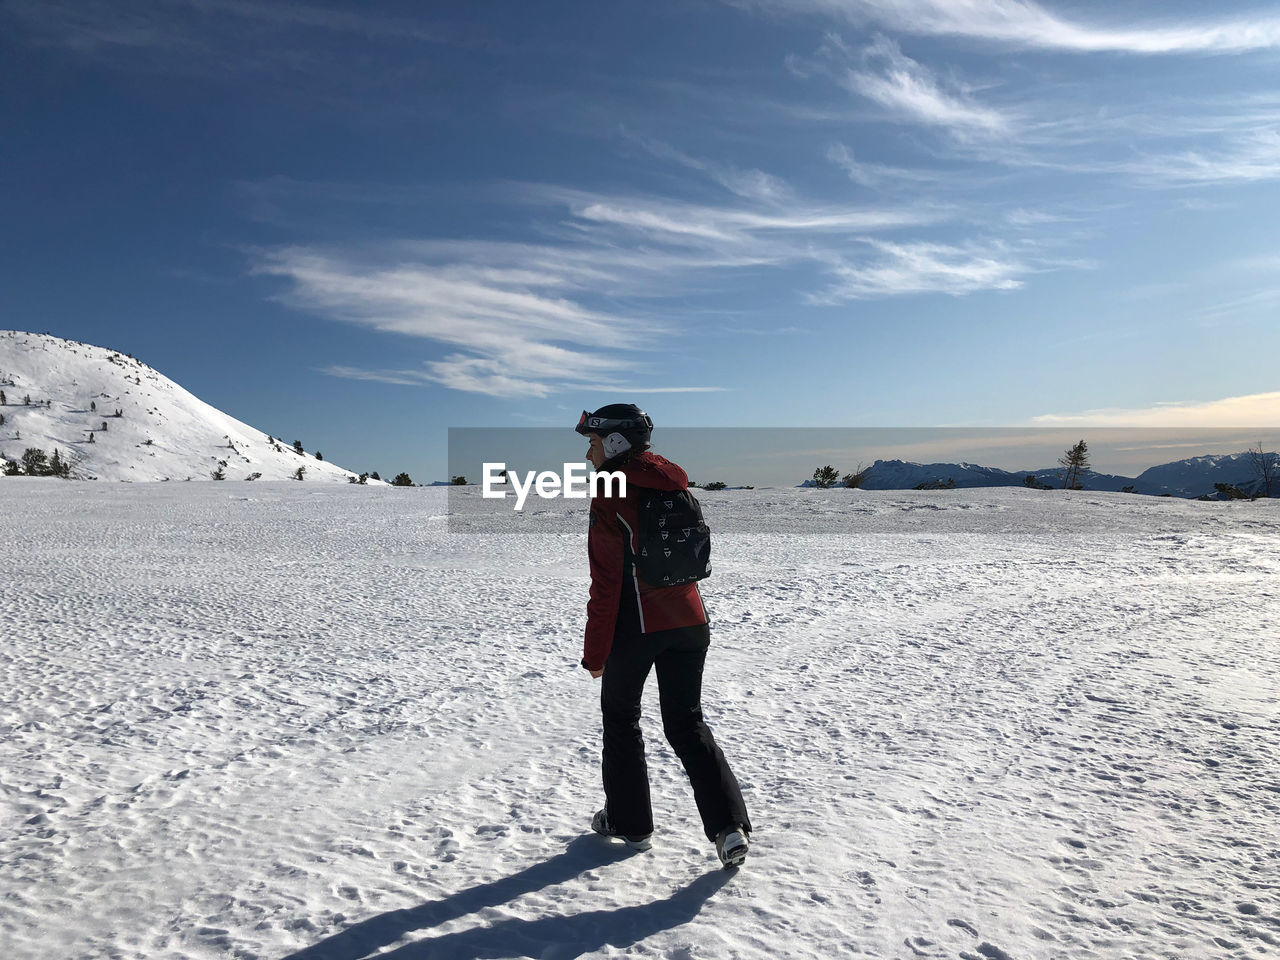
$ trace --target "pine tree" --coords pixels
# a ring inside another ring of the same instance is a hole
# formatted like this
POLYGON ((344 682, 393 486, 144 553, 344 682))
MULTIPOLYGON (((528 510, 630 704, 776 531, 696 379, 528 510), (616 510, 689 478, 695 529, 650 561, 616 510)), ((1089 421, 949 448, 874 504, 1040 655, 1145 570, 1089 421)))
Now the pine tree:
MULTIPOLYGON (((392 485, 397 486, 413 486, 413 483, 409 475, 405 472, 401 472, 396 476, 392 482, 392 485)), ((460 478, 454 478, 455 482, 460 478)))
POLYGON ((62 459, 57 448, 55 448, 49 462, 49 470, 51 475, 64 478, 68 476, 70 471, 70 464, 62 459))
POLYGON ((32 448, 27 448, 21 458, 22 463, 25 474, 29 476, 43 476, 48 474, 48 457, 42 449, 32 448))
POLYGON ((318 461, 322 461, 323 457, 320 451, 317 450, 315 454, 315 459, 318 461))
POLYGON ((222 467, 220 466, 212 472, 211 476, 213 480, 218 481, 225 480, 225 473, 222 467))
POLYGON ((296 453, 300 454, 304 453, 303 443, 299 440, 295 440, 293 446, 296 453))
POLYGON ((1082 438, 1078 443, 1067 449, 1057 463, 1063 467, 1063 489, 1078 489, 1081 485, 1080 480, 1081 474, 1089 468, 1090 464, 1087 444, 1082 438))
POLYGON ((293 475, 293 479, 300 481, 304 479, 304 475, 306 468, 305 466, 299 466, 293 475))

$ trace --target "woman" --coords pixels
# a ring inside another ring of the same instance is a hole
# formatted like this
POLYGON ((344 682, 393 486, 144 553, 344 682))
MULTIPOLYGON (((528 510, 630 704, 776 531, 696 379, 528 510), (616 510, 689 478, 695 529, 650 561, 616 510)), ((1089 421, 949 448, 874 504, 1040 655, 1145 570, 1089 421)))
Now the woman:
POLYGON ((592 578, 582 664, 594 678, 602 678, 603 776, 606 804, 593 818, 592 829, 605 836, 620 838, 637 850, 649 849, 653 826, 643 740, 640 727, 641 697, 650 668, 656 668, 664 733, 689 776, 705 832, 726 868, 739 866, 747 856, 751 826, 738 783, 701 714, 701 680, 710 637, 708 621, 696 581, 657 587, 636 571, 636 553, 645 551, 638 508, 654 490, 678 494, 688 488, 687 474, 677 465, 648 451, 653 425, 648 415, 632 404, 610 404, 592 413, 583 412, 576 430, 591 442, 586 456, 596 470, 621 471, 627 478, 626 497, 598 495, 592 498, 588 547, 592 578))

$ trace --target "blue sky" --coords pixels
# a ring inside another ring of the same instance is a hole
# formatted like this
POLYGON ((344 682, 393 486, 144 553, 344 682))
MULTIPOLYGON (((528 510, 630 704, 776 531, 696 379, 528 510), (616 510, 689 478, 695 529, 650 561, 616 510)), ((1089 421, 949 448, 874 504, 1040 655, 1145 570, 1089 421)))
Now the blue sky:
POLYGON ((580 409, 629 399, 669 426, 1185 425, 1266 427, 1280 423, 1280 91, 1280 11, 1257 4, 1183 1, 1034 4, 1008 0, 696 0, 594 3, 316 4, 213 0, 0 0, 1 326, 54 333, 134 353, 218 408, 353 468, 443 477, 448 426, 572 426, 580 409))

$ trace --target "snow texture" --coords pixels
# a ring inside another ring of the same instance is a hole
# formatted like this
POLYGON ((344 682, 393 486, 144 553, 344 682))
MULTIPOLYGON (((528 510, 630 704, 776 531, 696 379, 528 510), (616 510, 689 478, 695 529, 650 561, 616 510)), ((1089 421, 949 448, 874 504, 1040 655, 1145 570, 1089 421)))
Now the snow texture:
POLYGON ((742 782, 756 827, 751 857, 739 872, 722 872, 703 836, 684 774, 661 737, 653 698, 645 715, 657 826, 653 851, 632 855, 587 830, 600 801, 598 687, 578 666, 586 595, 585 514, 573 533, 448 534, 445 490, 323 484, 69 484, 46 478, 0 478, 0 536, 7 562, 0 588, 0 940, 5 958, 475 958, 479 957, 822 958, 1244 958, 1280 956, 1280 502, 1222 503, 1009 489, 894 493, 765 489, 706 499, 717 569, 704 586, 714 632, 705 685, 707 716, 742 782), (802 536, 819 516, 830 533, 802 536))
POLYGON ((243 423, 204 402, 142 362, 112 350, 42 334, 0 330, 0 389, 5 392, 4 424, 0 426, 0 459, 19 461, 26 448, 43 449, 50 457, 55 449, 73 464, 72 478, 139 481, 208 480, 220 468, 227 479, 242 480, 257 472, 265 480, 291 479, 299 467, 304 467, 303 480, 346 481, 353 473, 308 453, 297 453, 292 444, 243 423))

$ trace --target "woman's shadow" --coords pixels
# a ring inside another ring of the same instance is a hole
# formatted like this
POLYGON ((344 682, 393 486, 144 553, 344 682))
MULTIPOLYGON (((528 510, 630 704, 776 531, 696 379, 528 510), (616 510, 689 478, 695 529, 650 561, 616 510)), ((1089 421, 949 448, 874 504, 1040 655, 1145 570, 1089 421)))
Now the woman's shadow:
MULTIPOLYGON (((711 896, 737 872, 718 870, 701 876, 669 897, 643 905, 526 920, 510 919, 433 938, 418 940, 377 956, 399 960, 469 960, 517 956, 544 957, 569 960, 607 945, 626 947, 692 920, 711 896)), ((464 890, 441 900, 383 914, 364 920, 318 943, 292 954, 284 960, 357 960, 416 931, 427 931, 444 923, 569 880, 589 870, 627 858, 633 853, 622 846, 611 846, 597 837, 585 836, 573 840, 562 853, 508 877, 464 890)))

